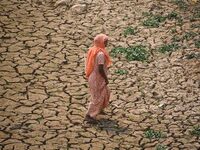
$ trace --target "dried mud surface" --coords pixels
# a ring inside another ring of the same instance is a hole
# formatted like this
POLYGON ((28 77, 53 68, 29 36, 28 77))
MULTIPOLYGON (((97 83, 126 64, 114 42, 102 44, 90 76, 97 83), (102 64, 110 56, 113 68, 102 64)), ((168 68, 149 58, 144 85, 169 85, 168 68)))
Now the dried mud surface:
POLYGON ((165 55, 152 50, 149 63, 144 63, 136 61, 129 62, 122 58, 112 58, 113 62, 109 72, 109 86, 112 92, 110 105, 106 110, 106 115, 99 116, 99 125, 90 125, 83 123, 84 116, 87 109, 89 96, 87 82, 84 76, 84 57, 85 51, 92 44, 92 40, 95 35, 101 32, 108 34, 110 38, 108 48, 109 52, 115 46, 127 46, 133 44, 144 44, 150 49, 154 49, 162 44, 171 41, 170 28, 176 28, 178 36, 188 31, 192 31, 199 34, 200 28, 191 28, 191 24, 199 24, 199 20, 191 22, 188 18, 191 14, 187 12, 180 11, 175 4, 165 1, 141 0, 109 0, 65 1, 55 6, 55 1, 19 0, 0 0, 0 126, 0 150, 64 150, 68 149, 95 150, 115 150, 119 149, 148 150, 156 149, 159 144, 173 150, 196 150, 200 148, 199 138, 190 134, 192 128, 200 123, 200 63, 199 58, 186 59, 190 53, 200 53, 199 49, 195 47, 193 40, 183 41, 182 45, 189 46, 165 55), (141 12, 159 12, 168 13, 176 9, 184 17, 182 26, 175 26, 175 22, 168 20, 158 28, 148 28, 141 25, 144 18, 141 12), (144 133, 149 128, 160 131, 166 136, 162 138, 149 140, 144 133), (137 26, 139 31, 136 35, 124 37, 123 32, 127 26, 137 26), (115 73, 117 69, 127 69, 129 74, 119 75, 115 73))

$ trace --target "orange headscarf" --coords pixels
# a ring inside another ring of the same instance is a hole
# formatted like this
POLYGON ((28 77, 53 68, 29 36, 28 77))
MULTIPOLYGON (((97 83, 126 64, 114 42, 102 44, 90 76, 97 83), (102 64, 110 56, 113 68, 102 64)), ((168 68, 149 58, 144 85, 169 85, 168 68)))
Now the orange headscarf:
POLYGON ((87 79, 92 72, 94 67, 94 65, 95 59, 98 52, 100 52, 100 51, 104 53, 106 61, 106 65, 108 66, 112 63, 111 62, 109 55, 106 50, 105 47, 104 41, 105 42, 107 39, 108 41, 108 36, 107 36, 104 34, 101 34, 97 35, 94 39, 93 47, 89 48, 89 50, 87 54, 86 65, 86 71, 85 71, 87 79))

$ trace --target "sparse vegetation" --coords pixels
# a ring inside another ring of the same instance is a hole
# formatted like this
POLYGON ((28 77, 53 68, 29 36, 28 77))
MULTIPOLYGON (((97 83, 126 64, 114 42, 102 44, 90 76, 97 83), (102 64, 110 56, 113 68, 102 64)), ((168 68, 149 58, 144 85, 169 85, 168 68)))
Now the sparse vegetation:
POLYGON ((166 17, 159 15, 151 15, 153 14, 149 15, 147 19, 143 21, 143 25, 149 27, 154 27, 152 28, 159 27, 160 23, 164 22, 166 19, 166 17))
POLYGON ((121 75, 128 74, 128 71, 123 69, 119 69, 115 71, 115 73, 121 75))
POLYGON ((174 19, 178 22, 176 23, 178 26, 182 26, 183 24, 183 20, 182 16, 180 16, 177 12, 173 11, 167 15, 166 18, 168 18, 170 20, 174 20, 174 19))
POLYGON ((145 137, 151 139, 157 139, 167 137, 160 131, 156 131, 152 129, 147 129, 144 134, 145 134, 145 137))
POLYGON ((197 37, 197 33, 190 31, 192 32, 186 32, 184 36, 183 35, 183 40, 188 40, 186 41, 193 39, 196 35, 197 37))
POLYGON ((196 48, 200 48, 200 39, 195 41, 195 46, 196 48))
POLYGON ((124 30, 124 36, 127 37, 129 35, 135 35, 137 32, 137 28, 134 28, 130 26, 128 27, 124 30))
POLYGON ((175 34, 172 38, 172 40, 174 43, 179 42, 186 40, 188 41, 194 39, 197 35, 198 37, 198 34, 192 31, 188 32, 184 32, 186 33, 182 36, 179 36, 175 34))
POLYGON ((163 145, 160 144, 156 146, 156 150, 167 150, 167 147, 163 145))
POLYGON ((173 0, 172 2, 176 4, 181 10, 187 10, 188 8, 188 4, 183 0, 173 0))
POLYGON ((193 9, 193 16, 195 19, 200 18, 200 7, 199 7, 195 9, 193 9))
POLYGON ((142 15, 145 17, 153 15, 151 14, 153 13, 146 12, 142 12, 142 15))
POLYGON ((143 21, 143 25, 149 27, 156 28, 154 27, 158 27, 161 25, 159 24, 163 22, 167 19, 172 20, 174 19, 177 20, 177 25, 182 25, 183 23, 182 15, 181 17, 177 12, 173 11, 172 12, 165 16, 159 15, 153 15, 152 13, 144 12, 143 11, 143 16, 147 17, 147 19, 143 21))
POLYGON ((191 28, 200 28, 200 24, 193 24, 192 23, 191 28))
POLYGON ((200 53, 193 53, 186 55, 186 59, 193 59, 194 58, 199 59, 200 57, 200 53))
POLYGON ((177 25, 180 26, 184 25, 183 24, 183 19, 184 18, 180 17, 176 20, 178 21, 177 25))
POLYGON ((122 53, 126 53, 126 48, 120 47, 115 47, 117 48, 113 48, 111 51, 111 56, 116 57, 119 55, 124 54, 122 53))
POLYGON ((149 55, 147 51, 145 46, 141 45, 133 45, 135 46, 131 46, 127 48, 119 47, 115 48, 111 50, 111 55, 115 57, 119 54, 120 54, 124 55, 127 60, 130 61, 135 61, 133 60, 139 61, 143 61, 147 60, 149 55))
POLYGON ((127 49, 126 54, 126 58, 130 61, 136 60, 139 61, 144 61, 148 59, 149 54, 147 52, 146 48, 144 46, 140 45, 135 45, 137 46, 132 46, 128 48, 127 49))
POLYGON ((194 126, 192 130, 191 132, 190 130, 191 135, 195 136, 200 137, 200 125, 196 126, 194 126))
POLYGON ((178 31, 174 28, 172 28, 171 31, 172 34, 176 33, 178 31))
POLYGON ((178 12, 173 11, 167 15, 167 18, 171 20, 173 19, 177 19, 181 17, 176 13, 178 12))
POLYGON ((180 46, 176 43, 171 43, 173 44, 165 44, 158 48, 158 51, 162 53, 165 53, 174 51, 178 49, 179 47, 180 46))
POLYGON ((176 35, 175 34, 172 38, 172 41, 175 42, 180 42, 182 40, 181 37, 180 37, 176 35))
POLYGON ((68 150, 79 149, 110 150, 200 150, 200 14, 200 0, 112 0, 108 1, 78 0, 0 0, 0 29, 1 33, 0 52, 0 90, 1 96, 0 105, 0 149, 5 150, 41 149, 68 150), (96 52, 103 50, 106 43, 106 51, 110 52, 112 64, 107 69, 107 55, 102 56, 103 58, 98 60, 96 52), (91 63, 89 70, 92 74, 88 79, 87 54, 90 46, 93 47, 91 63), (105 66, 105 73, 108 74, 109 83, 104 81, 104 70, 101 76, 102 62, 105 66), (108 44, 106 36, 94 37, 102 33, 108 35, 108 44), (190 5, 191 1, 199 1, 194 5, 190 5), (105 107, 105 111, 101 110, 105 107))

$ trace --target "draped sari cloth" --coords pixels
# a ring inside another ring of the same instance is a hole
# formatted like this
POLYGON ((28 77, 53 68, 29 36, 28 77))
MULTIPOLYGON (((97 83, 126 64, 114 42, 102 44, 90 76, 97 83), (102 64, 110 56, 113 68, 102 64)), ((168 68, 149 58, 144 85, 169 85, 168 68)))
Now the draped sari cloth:
POLYGON ((109 39, 108 38, 107 36, 103 34, 98 34, 94 39, 94 43, 93 47, 90 48, 87 54, 86 65, 86 69, 85 73, 88 80, 91 97, 90 102, 88 109, 87 114, 94 118, 99 114, 101 110, 102 110, 107 106, 108 106, 110 95, 110 91, 107 86, 106 83, 105 79, 102 76, 99 71, 99 65, 103 65, 104 71, 107 76, 107 69, 111 62, 110 58, 105 48, 105 41, 109 39))

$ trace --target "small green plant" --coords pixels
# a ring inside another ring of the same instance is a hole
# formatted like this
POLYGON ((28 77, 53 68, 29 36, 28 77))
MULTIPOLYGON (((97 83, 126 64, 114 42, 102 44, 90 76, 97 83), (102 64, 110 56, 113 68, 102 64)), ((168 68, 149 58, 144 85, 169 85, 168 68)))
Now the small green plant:
POLYGON ((167 18, 171 20, 174 19, 178 19, 179 17, 179 15, 174 11, 173 11, 167 15, 167 18))
POLYGON ((111 56, 116 57, 120 54, 122 54, 126 52, 126 48, 120 47, 115 47, 117 48, 113 48, 111 51, 111 56))
POLYGON ((128 71, 123 69, 119 69, 115 71, 115 73, 121 75, 128 74, 128 71))
POLYGON ((167 150, 167 147, 163 145, 159 144, 156 146, 156 150, 167 150))
POLYGON ((158 51, 162 53, 170 52, 174 51, 179 48, 178 44, 177 43, 173 43, 171 44, 165 44, 160 47, 159 47, 158 51))
POLYGON ((173 11, 167 15, 166 18, 169 18, 167 19, 171 20, 175 19, 177 21, 177 25, 181 26, 182 24, 183 26, 183 20, 182 16, 180 16, 177 12, 173 11))
POLYGON ((192 32, 186 32, 184 36, 183 35, 183 40, 186 39, 187 41, 193 39, 196 35, 197 37, 197 33, 190 31, 192 32))
POLYGON ((193 17, 196 18, 200 18, 200 8, 197 8, 193 10, 193 17))
POLYGON ((186 55, 186 59, 192 59, 196 57, 195 53, 191 53, 191 54, 186 55))
POLYGON ((180 37, 176 35, 175 34, 172 38, 172 41, 175 42, 180 42, 182 40, 181 37, 180 37))
POLYGON ((200 28, 200 24, 193 24, 192 23, 191 28, 200 28))
POLYGON ((176 20, 178 21, 177 25, 180 26, 184 25, 183 24, 183 20, 182 17, 180 17, 176 20))
POLYGON ((146 12, 142 12, 142 15, 146 17, 153 15, 151 14, 153 13, 146 12))
POLYGON ((193 58, 199 59, 200 57, 200 53, 193 53, 186 55, 186 59, 195 59, 193 58))
POLYGON ((160 131, 156 131, 152 129, 147 129, 144 134, 145 134, 145 137, 151 139, 157 139, 167 137, 160 131))
POLYGON ((192 131, 190 131, 191 135, 195 136, 200 137, 200 125, 196 126, 194 126, 192 131))
POLYGON ((136 31, 137 29, 130 26, 128 27, 124 30, 124 36, 127 37, 129 35, 134 35, 138 32, 136 31))
POLYGON ((84 51, 85 54, 87 51, 87 49, 85 48, 81 49, 84 51))
POLYGON ((173 11, 172 12, 165 16, 159 15, 153 15, 152 13, 144 12, 143 11, 143 16, 147 17, 147 19, 143 21, 143 25, 149 27, 156 28, 154 27, 158 27, 161 25, 159 24, 163 22, 167 19, 172 20, 174 19, 177 20, 178 23, 176 24, 180 26, 183 25, 183 21, 182 16, 180 16, 177 12, 173 11))
POLYGON ((172 28, 171 31, 172 35, 173 34, 177 32, 176 28, 172 28))
POLYGON ((200 39, 195 41, 195 46, 196 48, 200 48, 200 39))
POLYGON ((187 11, 188 5, 184 0, 173 0, 172 2, 176 4, 180 9, 185 11, 186 9, 187 11))
POLYGON ((156 28, 154 27, 159 27, 160 23, 164 22, 166 19, 166 17, 159 15, 150 15, 147 19, 143 21, 143 25, 149 27, 156 28))
POLYGON ((124 55, 127 60, 130 61, 135 61, 133 60, 140 61, 144 61, 148 59, 149 55, 147 51, 145 46, 141 45, 133 45, 135 46, 131 46, 127 48, 119 47, 115 48, 111 50, 111 55, 115 57, 119 54, 120 54, 124 55))
POLYGON ((137 46, 132 46, 127 48, 126 51, 126 59, 130 61, 135 61, 133 60, 140 61, 144 61, 148 59, 149 54, 147 52, 146 47, 145 47, 141 45, 135 45, 137 46))

